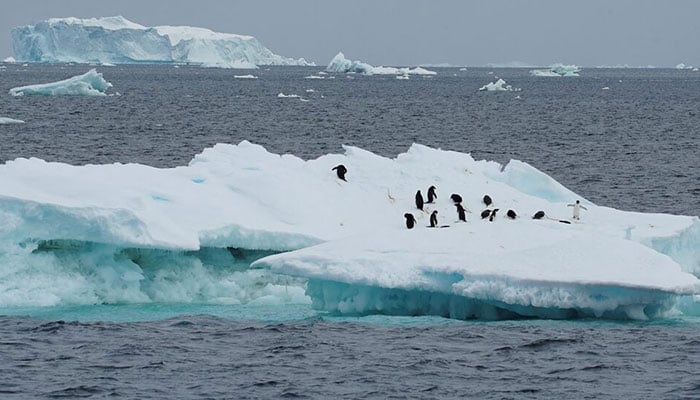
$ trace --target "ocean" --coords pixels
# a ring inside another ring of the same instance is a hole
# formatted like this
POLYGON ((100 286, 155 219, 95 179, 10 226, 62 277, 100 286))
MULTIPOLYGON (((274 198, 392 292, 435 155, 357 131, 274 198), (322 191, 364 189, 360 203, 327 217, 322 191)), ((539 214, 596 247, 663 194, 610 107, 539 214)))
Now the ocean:
MULTIPOLYGON (((247 139, 277 153, 291 153, 306 159, 343 151, 342 145, 354 145, 391 158, 415 143, 472 154, 474 158, 501 162, 516 158, 534 166, 593 203, 619 209, 689 215, 700 215, 699 125, 700 74, 686 69, 583 69, 580 77, 558 78, 532 77, 527 69, 469 68, 432 68, 438 75, 399 80, 392 76, 318 75, 324 67, 278 67, 247 71, 165 66, 96 67, 113 86, 106 97, 11 97, 6 91, 15 86, 55 81, 86 72, 91 66, 5 64, 0 71, 0 116, 24 120, 24 124, 0 125, 0 162, 28 156, 74 164, 140 163, 162 168, 186 165, 194 155, 217 143, 236 143, 247 139), (518 90, 511 92, 478 92, 479 88, 499 77, 518 90), (235 79, 250 73, 258 79, 235 79)), ((460 321, 434 317, 340 316, 313 310, 307 301, 290 304, 217 304, 205 299, 200 303, 98 304, 0 308, 0 397, 11 399, 42 398, 147 398, 151 399, 232 398, 575 398, 616 399, 700 398, 700 318, 682 315, 646 322, 585 320, 559 321, 530 319, 499 321, 460 321)), ((0 264, 0 282, 7 279, 0 264)))

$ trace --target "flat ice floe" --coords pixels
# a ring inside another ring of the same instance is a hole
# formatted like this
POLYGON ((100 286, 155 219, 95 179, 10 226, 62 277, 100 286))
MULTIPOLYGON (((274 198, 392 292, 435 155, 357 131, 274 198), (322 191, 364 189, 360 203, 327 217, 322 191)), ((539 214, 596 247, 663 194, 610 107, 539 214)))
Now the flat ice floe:
POLYGON ((432 314, 460 318, 505 318, 521 316, 567 318, 584 316, 639 319, 664 315, 680 296, 699 294, 700 254, 700 221, 695 217, 626 212, 592 204, 528 164, 513 159, 506 167, 494 162, 473 160, 468 154, 434 149, 416 144, 392 160, 354 147, 345 147, 345 154, 332 154, 306 161, 292 155, 278 155, 245 141, 237 145, 218 144, 196 156, 187 166, 164 169, 135 164, 74 166, 35 159, 19 159, 0 165, 0 277, 0 305, 159 301, 250 302, 269 295, 281 302, 283 277, 290 277, 296 302, 303 287, 316 308, 343 313, 432 314), (414 194, 435 184, 439 198, 422 212, 415 208, 414 194), (483 194, 489 194, 500 211, 493 222, 480 218, 483 194), (462 195, 468 222, 457 222, 456 209, 449 197, 453 192, 462 195), (579 198, 585 205, 580 223, 572 220, 570 204, 579 198), (440 229, 427 228, 428 212, 438 210, 440 229), (410 212, 417 216, 418 226, 407 231, 403 215, 410 212), (347 167, 346 181, 339 180, 331 169, 341 163, 347 167), (531 216, 541 209, 552 219, 532 220, 531 216), (515 221, 504 217, 509 208, 518 212, 515 221), (271 285, 268 293, 254 289, 271 285))
POLYGON ((108 88, 112 87, 112 84, 106 81, 101 74, 93 68, 84 74, 76 76, 63 80, 51 83, 30 85, 10 89, 8 92, 14 96, 33 95, 58 95, 81 96, 105 96, 108 88))
POLYGON ((20 124, 25 122, 25 121, 17 119, 13 119, 8 117, 0 117, 0 125, 7 124, 20 124))

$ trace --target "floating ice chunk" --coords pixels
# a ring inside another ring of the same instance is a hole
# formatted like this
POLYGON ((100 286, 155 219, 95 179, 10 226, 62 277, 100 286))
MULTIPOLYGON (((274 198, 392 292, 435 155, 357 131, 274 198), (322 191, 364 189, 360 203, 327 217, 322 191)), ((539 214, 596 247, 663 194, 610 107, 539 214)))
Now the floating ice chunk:
POLYGON ((692 72, 693 70, 693 72, 697 72, 700 70, 697 68, 693 68, 692 72))
POLYGON ((323 76, 315 75, 309 75, 311 76, 306 76, 305 79, 324 79, 324 77, 323 76))
POLYGON ((61 95, 84 96, 104 96, 106 90, 113 85, 106 81, 101 74, 93 68, 84 74, 52 83, 23 86, 10 89, 9 93, 14 96, 31 95, 61 95))
POLYGON ((15 58, 11 56, 4 58, 3 62, 8 63, 15 63, 17 62, 15 58))
POLYGON ((247 75, 234 75, 234 78, 239 79, 258 79, 258 77, 254 75, 250 75, 251 74, 247 75))
POLYGON ((281 92, 276 96, 279 98, 298 98, 302 97, 296 94, 291 94, 287 95, 281 92))
POLYGON ((607 87, 603 87, 602 90, 609 90, 610 88, 606 86, 607 87))
POLYGON ((8 118, 10 117, 0 117, 0 125, 7 124, 20 124, 25 122, 23 120, 8 118))
POLYGON ((375 67, 369 64, 358 61, 353 61, 346 59, 343 53, 339 52, 331 61, 328 65, 326 71, 340 73, 355 73, 367 75, 405 75, 409 74, 422 75, 436 75, 437 73, 420 67, 412 68, 401 68, 378 66, 380 67, 375 67))
POLYGON ((499 78, 497 81, 489 83, 481 87, 478 91, 520 91, 519 87, 514 89, 511 85, 506 84, 506 83, 503 79, 499 78))
POLYGON ((405 75, 398 75, 397 74, 396 79, 402 80, 406 80, 410 79, 408 74, 403 74, 405 75))
POLYGON ((693 66, 684 64, 685 63, 680 63, 675 66, 676 69, 693 69, 693 66))
POLYGON ((580 68, 575 65, 566 65, 559 63, 552 65, 548 70, 538 69, 529 71, 533 76, 546 77, 555 77, 564 76, 568 77, 573 76, 579 76, 580 68))
POLYGON ((467 71, 467 68, 463 68, 465 67, 461 68, 460 67, 459 71, 467 71))

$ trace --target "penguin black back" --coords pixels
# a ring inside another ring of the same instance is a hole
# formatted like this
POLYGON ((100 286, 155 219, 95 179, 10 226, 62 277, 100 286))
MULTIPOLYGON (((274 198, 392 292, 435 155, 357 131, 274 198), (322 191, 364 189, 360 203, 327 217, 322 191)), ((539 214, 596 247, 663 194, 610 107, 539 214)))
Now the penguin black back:
POLYGON ((496 216, 497 211, 499 211, 499 209, 495 209, 490 213, 489 220, 490 222, 494 222, 493 221, 496 216))
POLYGON ((465 208, 460 204, 458 203, 454 205, 457 207, 458 219, 461 221, 466 222, 465 208))
POLYGON ((451 194, 450 198, 451 198, 453 202, 457 204, 462 202, 462 197, 458 194, 451 194))
POLYGON ((540 219, 544 218, 545 214, 545 212, 543 211, 537 211, 533 216, 532 218, 535 219, 540 219))
POLYGON ((437 217, 438 211, 436 210, 432 212, 430 216, 430 227, 436 227, 438 226, 438 222, 437 217))
POLYGON ((408 229, 412 229, 415 226, 416 220, 412 213, 405 213, 404 216, 406 220, 405 222, 408 229))
POLYGON ((415 203, 417 208, 422 211, 423 210, 424 200, 422 194, 420 190, 419 189, 416 193, 415 198, 415 203))
POLYGON ((516 212, 514 210, 510 209, 509 209, 506 214, 508 218, 513 219, 515 219, 517 216, 516 212))
POLYGON ((435 192, 436 188, 435 186, 431 186, 428 188, 427 195, 427 203, 433 203, 436 198, 437 200, 437 196, 435 192))
POLYGON ((489 209, 485 209, 487 210, 483 210, 480 215, 481 215, 481 218, 484 219, 489 217, 491 213, 491 210, 489 209))
POLYGON ((492 204, 492 200, 490 196, 488 195, 484 195, 483 199, 482 199, 484 204, 488 207, 489 206, 492 204))
POLYGON ((347 172, 347 168, 343 165, 341 164, 336 166, 331 170, 335 170, 338 178, 346 182, 345 175, 347 172))

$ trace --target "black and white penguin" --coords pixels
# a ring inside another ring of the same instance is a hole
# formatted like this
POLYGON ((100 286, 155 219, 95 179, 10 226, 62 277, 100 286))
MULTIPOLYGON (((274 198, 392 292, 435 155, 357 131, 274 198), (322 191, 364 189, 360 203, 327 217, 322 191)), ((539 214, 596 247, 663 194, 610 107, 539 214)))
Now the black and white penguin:
POLYGON ((509 209, 506 214, 508 218, 513 219, 515 219, 517 216, 516 212, 514 210, 510 209, 509 209))
POLYGON ((485 209, 487 210, 483 210, 480 215, 481 215, 481 218, 484 219, 489 217, 491 213, 491 210, 489 209, 485 209))
POLYGON ((438 211, 436 210, 432 212, 430 216, 430 227, 434 227, 432 228, 438 227, 438 222, 437 217, 438 211))
POLYGON ((545 217, 545 212, 543 211, 537 211, 533 216, 532 218, 535 219, 541 219, 545 217))
POLYGON ((457 209, 458 217, 459 221, 468 222, 466 221, 465 208, 459 203, 455 204, 455 205, 457 209))
POLYGON ((491 222, 495 219, 497 211, 499 211, 499 209, 494 209, 491 213, 489 217, 489 221, 491 222))
POLYGON ((404 216, 406 220, 405 222, 408 229, 412 229, 415 225, 416 224, 416 220, 412 213, 405 213, 404 216))
POLYGON ((420 190, 419 189, 416 193, 415 198, 415 202, 416 206, 419 210, 423 211, 424 200, 422 194, 420 190))
POLYGON ((488 195, 484 195, 483 199, 482 199, 484 204, 488 207, 492 204, 492 200, 490 196, 488 195))
POLYGON ((437 196, 435 192, 436 188, 435 186, 431 186, 428 188, 427 195, 427 203, 431 203, 430 204, 434 203, 434 200, 437 199, 437 196))
POLYGON ((346 182, 345 175, 347 172, 347 168, 343 165, 341 164, 336 166, 331 170, 335 170, 338 178, 346 182))
POLYGON ((451 194, 451 196, 450 197, 455 204, 458 204, 462 202, 462 197, 458 194, 451 194))

